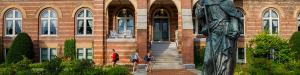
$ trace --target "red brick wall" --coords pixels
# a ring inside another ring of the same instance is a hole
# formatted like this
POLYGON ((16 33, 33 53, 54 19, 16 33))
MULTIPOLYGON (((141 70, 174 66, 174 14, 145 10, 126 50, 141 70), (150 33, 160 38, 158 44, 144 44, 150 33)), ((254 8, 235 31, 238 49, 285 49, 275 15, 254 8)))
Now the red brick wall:
MULTIPOLYGON (((103 7, 104 5, 103 0, 84 0, 86 1, 79 0, 75 0, 71 1, 67 0, 54 1, 48 0, 32 0, 28 1, 19 0, 15 1, 1 1, 0 4, 0 11, 5 13, 6 9, 10 8, 16 8, 20 10, 24 10, 25 11, 21 11, 23 16, 22 23, 22 31, 28 33, 32 39, 34 43, 34 46, 36 54, 36 60, 39 60, 39 48, 44 47, 58 48, 59 52, 61 52, 63 46, 64 40, 68 39, 69 38, 76 38, 78 44, 79 43, 98 43, 91 47, 95 48, 94 49, 94 60, 96 64, 101 64, 103 59, 102 50, 103 52, 103 44, 102 46, 103 40, 103 7), (55 11, 60 11, 62 12, 57 12, 61 17, 58 18, 58 30, 57 35, 59 36, 50 37, 40 36, 39 33, 39 15, 41 10, 46 7, 55 8, 59 8, 55 11), (93 14, 94 20, 94 29, 93 36, 75 37, 75 36, 75 32, 74 15, 78 9, 82 7, 87 7, 91 9, 93 14)), ((0 29, 1 35, 4 39, 4 43, 5 47, 9 47, 10 43, 13 38, 4 36, 3 20, 4 16, 0 17, 0 29)), ((2 14, 0 15, 4 15, 4 13, 0 13, 2 14)))

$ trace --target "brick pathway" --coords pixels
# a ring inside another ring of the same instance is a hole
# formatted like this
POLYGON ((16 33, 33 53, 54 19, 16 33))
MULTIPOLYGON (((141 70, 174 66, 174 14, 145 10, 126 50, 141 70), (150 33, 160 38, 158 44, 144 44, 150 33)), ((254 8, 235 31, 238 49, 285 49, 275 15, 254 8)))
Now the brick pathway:
POLYGON ((148 72, 148 74, 146 75, 196 75, 196 74, 187 70, 183 69, 161 69, 157 70, 153 70, 152 72, 148 72))

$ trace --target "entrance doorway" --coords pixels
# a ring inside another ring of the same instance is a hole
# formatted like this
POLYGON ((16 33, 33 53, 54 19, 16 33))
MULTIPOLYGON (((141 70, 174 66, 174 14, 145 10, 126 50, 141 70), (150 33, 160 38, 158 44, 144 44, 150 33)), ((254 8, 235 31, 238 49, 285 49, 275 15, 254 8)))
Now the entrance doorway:
POLYGON ((154 12, 153 21, 153 41, 169 41, 169 18, 168 14, 165 9, 158 9, 154 12))

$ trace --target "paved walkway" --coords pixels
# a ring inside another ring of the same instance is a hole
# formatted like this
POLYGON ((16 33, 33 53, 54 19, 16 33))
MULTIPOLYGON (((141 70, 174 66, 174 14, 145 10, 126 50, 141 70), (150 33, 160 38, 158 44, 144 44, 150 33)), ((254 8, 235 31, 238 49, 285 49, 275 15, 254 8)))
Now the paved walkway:
POLYGON ((148 72, 148 73, 144 71, 141 71, 134 74, 135 75, 200 75, 200 72, 198 71, 193 70, 179 69, 156 69, 151 72, 148 72))

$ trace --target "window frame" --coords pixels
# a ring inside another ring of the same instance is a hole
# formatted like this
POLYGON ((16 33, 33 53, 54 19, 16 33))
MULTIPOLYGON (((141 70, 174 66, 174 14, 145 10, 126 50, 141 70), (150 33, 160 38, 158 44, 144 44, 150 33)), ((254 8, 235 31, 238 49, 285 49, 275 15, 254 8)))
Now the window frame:
POLYGON ((236 63, 238 63, 245 64, 246 62, 246 57, 247 51, 246 53, 246 48, 237 48, 236 55, 236 63), (244 53, 244 59, 239 59, 239 49, 243 49, 244 53))
POLYGON ((94 58, 94 49, 93 48, 76 48, 76 59, 81 60, 85 59, 86 60, 93 60, 94 58), (92 58, 93 59, 88 59, 88 55, 87 57, 88 53, 88 51, 87 53, 88 49, 92 50, 92 56, 91 54, 92 58), (78 54, 79 50, 80 49, 84 50, 83 51, 83 56, 82 54, 83 58, 81 59, 79 59, 79 54, 78 56, 79 52, 78 54))
POLYGON ((41 13, 39 19, 40 17, 39 21, 40 19, 40 35, 43 36, 57 36, 58 34, 58 19, 57 15, 58 15, 56 11, 54 9, 48 8, 46 9, 44 9, 41 13), (51 29, 50 31, 51 27, 51 20, 56 20, 56 28, 55 26, 56 30, 55 32, 57 32, 55 34, 51 34, 51 29), (47 29, 48 33, 47 34, 43 34, 42 22, 43 20, 47 20, 47 24, 48 28, 47 27, 48 31, 47 29), (47 18, 43 18, 42 15, 45 14, 47 13, 48 13, 48 14, 47 18), (53 13, 57 16, 55 18, 51 17, 50 14, 53 13))
POLYGON ((269 26, 268 34, 272 35, 278 35, 280 34, 280 18, 279 14, 275 9, 271 8, 268 9, 267 9, 263 12, 262 19, 262 25, 263 23, 262 28, 264 32, 265 30, 265 26, 264 28, 265 24, 264 26, 264 21, 268 21, 269 22, 268 26, 269 26), (273 22, 271 21, 277 21, 277 30, 277 34, 276 33, 274 34, 273 33, 273 27, 272 29, 273 24, 272 26, 273 22), (277 18, 272 17, 272 13, 274 12, 277 16, 277 18), (265 15, 266 14, 269 13, 269 17, 266 18, 265 15))
POLYGON ((58 54, 58 49, 56 48, 40 48, 40 57, 39 55, 40 59, 40 62, 43 62, 42 57, 42 49, 47 49, 47 61, 51 61, 52 57, 51 59, 52 52, 51 54, 51 49, 55 49, 56 51, 56 55, 55 56, 59 55, 58 54))
POLYGON ((94 21, 93 12, 88 8, 81 8, 76 12, 75 19, 75 29, 76 33, 75 31, 76 36, 93 36, 94 32, 94 21), (78 34, 78 22, 79 20, 83 20, 83 34, 78 34), (87 22, 88 24, 87 20, 92 20, 92 27, 91 25, 92 33, 91 34, 87 34, 87 22), (86 13, 87 15, 87 11, 89 11, 91 13, 91 17, 87 17, 86 13), (79 13, 82 12, 83 10, 83 17, 78 17, 79 13))
POLYGON ((12 37, 17 36, 16 31, 16 21, 21 21, 20 24, 21 22, 20 28, 20 32, 19 33, 23 32, 22 31, 23 21, 23 15, 21 11, 15 8, 12 8, 10 9, 5 12, 4 19, 4 28, 5 32, 4 30, 5 36, 7 36, 12 37), (8 24, 7 26, 7 21, 12 21, 12 34, 7 34, 7 28, 8 24), (13 14, 12 18, 8 18, 7 15, 11 12, 9 11, 13 11, 10 13, 14 13, 13 14), (20 18, 16 18, 16 12, 17 12, 21 15, 20 18))
MULTIPOLYGON (((125 32, 130 29, 127 29, 127 27, 131 26, 127 23, 130 23, 131 19, 133 22, 133 30, 131 32, 131 38, 135 38, 135 27, 136 29, 135 24, 135 15, 132 9, 128 8, 121 8, 123 9, 119 9, 116 14, 115 22, 116 26, 115 24, 116 29, 117 30, 115 30, 118 35, 125 35, 125 32), (122 20, 123 20, 125 25, 123 26, 124 30, 123 28, 123 33, 119 33, 119 23, 120 25, 119 21, 122 20), (124 16, 118 16, 122 14, 123 14, 124 10, 127 14, 124 14, 124 16), (132 15, 131 17, 126 15, 132 15), (129 14, 128 13, 129 11, 129 14)), ((127 37, 123 37, 121 38, 125 38, 127 37)), ((119 36, 118 38, 120 38, 119 36)))
POLYGON ((297 31, 300 31, 300 13, 298 13, 296 27, 297 25, 297 31))

